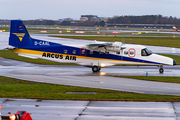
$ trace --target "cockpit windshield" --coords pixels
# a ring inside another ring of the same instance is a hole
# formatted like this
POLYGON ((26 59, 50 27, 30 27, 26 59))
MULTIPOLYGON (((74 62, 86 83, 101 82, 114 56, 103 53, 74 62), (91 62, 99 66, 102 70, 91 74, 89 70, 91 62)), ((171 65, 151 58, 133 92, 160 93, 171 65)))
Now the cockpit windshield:
POLYGON ((148 56, 152 54, 152 51, 151 51, 146 48, 141 50, 141 55, 144 56, 148 56))

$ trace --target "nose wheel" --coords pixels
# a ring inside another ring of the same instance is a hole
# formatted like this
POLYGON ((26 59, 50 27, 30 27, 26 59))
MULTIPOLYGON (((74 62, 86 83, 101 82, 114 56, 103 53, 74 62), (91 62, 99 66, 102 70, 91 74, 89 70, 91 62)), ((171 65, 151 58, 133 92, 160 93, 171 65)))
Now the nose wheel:
POLYGON ((162 74, 163 74, 164 70, 162 66, 161 66, 159 70, 159 73, 162 74))
POLYGON ((97 66, 93 66, 92 69, 93 72, 97 72, 101 70, 101 68, 97 66))

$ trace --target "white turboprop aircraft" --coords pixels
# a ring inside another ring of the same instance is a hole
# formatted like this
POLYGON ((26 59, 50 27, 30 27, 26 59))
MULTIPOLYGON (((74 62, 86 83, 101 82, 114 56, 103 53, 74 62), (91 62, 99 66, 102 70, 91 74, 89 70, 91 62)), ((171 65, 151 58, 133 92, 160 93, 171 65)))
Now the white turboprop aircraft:
POLYGON ((159 55, 153 53, 144 46, 138 45, 130 45, 124 44, 120 42, 101 42, 93 41, 85 44, 80 42, 76 43, 69 41, 71 42, 53 42, 42 40, 31 38, 26 28, 21 20, 12 20, 11 23, 10 36, 9 41, 9 45, 16 47, 13 50, 11 50, 21 56, 32 58, 36 58, 48 60, 56 62, 67 63, 74 63, 85 66, 90 67, 92 67, 92 72, 96 72, 100 71, 101 68, 110 66, 118 64, 142 65, 155 65, 160 66, 159 72, 163 74, 163 66, 166 65, 170 66, 175 65, 176 65, 176 61, 168 57, 166 57, 159 55))

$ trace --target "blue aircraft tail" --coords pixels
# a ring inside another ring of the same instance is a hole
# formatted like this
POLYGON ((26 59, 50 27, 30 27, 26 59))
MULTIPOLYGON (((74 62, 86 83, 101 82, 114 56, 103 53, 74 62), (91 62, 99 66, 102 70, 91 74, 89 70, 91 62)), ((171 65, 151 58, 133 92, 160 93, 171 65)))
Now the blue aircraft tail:
POLYGON ((10 34, 9 41, 9 45, 13 46, 17 48, 25 48, 29 47, 33 45, 32 42, 32 40, 25 26, 21 20, 11 20, 10 34))

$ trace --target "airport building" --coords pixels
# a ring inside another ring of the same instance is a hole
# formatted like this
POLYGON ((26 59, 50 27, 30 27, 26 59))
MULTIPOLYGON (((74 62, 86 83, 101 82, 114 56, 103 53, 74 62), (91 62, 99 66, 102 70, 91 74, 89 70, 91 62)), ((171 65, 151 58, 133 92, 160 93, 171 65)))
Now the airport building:
POLYGON ((88 21, 88 18, 86 17, 82 17, 81 16, 80 21, 85 22, 83 21, 88 21))
POLYGON ((85 21, 89 20, 90 21, 94 21, 98 22, 102 20, 96 15, 81 15, 80 21, 85 21))

